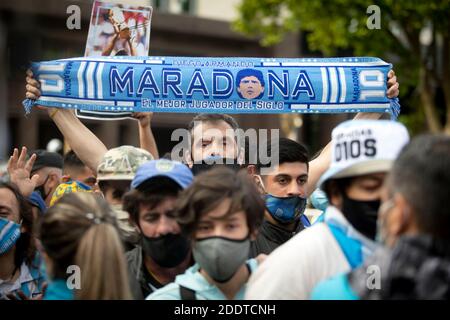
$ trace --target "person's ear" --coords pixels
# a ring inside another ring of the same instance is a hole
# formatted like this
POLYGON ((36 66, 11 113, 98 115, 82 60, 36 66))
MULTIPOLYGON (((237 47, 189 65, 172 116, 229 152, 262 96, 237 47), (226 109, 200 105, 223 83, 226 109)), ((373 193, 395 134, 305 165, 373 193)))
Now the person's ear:
POLYGON ((128 220, 129 224, 135 228, 138 234, 141 234, 142 232, 138 223, 135 222, 134 219, 131 218, 131 215, 129 215, 128 220))
MULTIPOLYGON (((343 196, 339 190, 335 182, 336 181, 328 181, 326 188, 330 191, 326 193, 330 195, 328 198, 330 205, 334 206, 340 210, 342 210, 343 202, 343 196)), ((341 191, 344 192, 346 191, 341 191)))
POLYGON ((54 173, 50 173, 49 176, 49 182, 50 190, 52 190, 56 188, 61 182, 60 180, 61 180, 58 176, 58 175, 54 173))
POLYGON ((393 200, 395 204, 391 210, 387 217, 388 221, 387 222, 389 232, 391 236, 397 237, 403 234, 417 230, 415 222, 411 213, 411 208, 402 194, 396 194, 393 200))
POLYGON ((260 194, 264 195, 265 193, 266 195, 266 190, 262 180, 263 179, 260 175, 256 174, 253 174, 252 177, 255 184, 260 194))
POLYGON ((340 210, 342 210, 343 202, 343 198, 341 194, 339 193, 332 193, 330 200, 330 204, 334 206, 340 210))
POLYGON ((183 158, 185 163, 187 164, 189 168, 192 168, 193 166, 193 160, 191 154, 191 150, 186 150, 184 153, 184 154, 183 158))

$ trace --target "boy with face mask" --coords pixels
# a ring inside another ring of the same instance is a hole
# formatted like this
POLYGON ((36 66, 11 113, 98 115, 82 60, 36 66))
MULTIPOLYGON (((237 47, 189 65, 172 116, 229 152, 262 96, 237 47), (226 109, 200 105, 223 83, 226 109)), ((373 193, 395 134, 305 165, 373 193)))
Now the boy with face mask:
POLYGON ((279 164, 272 169, 268 174, 261 174, 263 169, 269 169, 260 164, 249 167, 249 172, 253 173, 254 180, 265 200, 265 218, 263 222, 259 233, 256 239, 251 246, 251 257, 255 257, 259 254, 269 254, 279 246, 286 242, 297 233, 310 226, 310 222, 304 214, 305 207, 306 207, 309 160, 308 154, 306 148, 301 144, 292 140, 284 138, 279 138, 277 148, 272 141, 268 146, 268 155, 272 157, 271 150, 278 150, 279 158, 279 164))
POLYGON ((179 162, 163 159, 146 162, 138 169, 136 175, 131 184, 132 190, 125 195, 123 204, 140 236, 139 246, 127 253, 127 258, 129 270, 130 284, 135 299, 143 299, 154 291, 173 281, 176 275, 181 274, 192 264, 190 245, 189 241, 181 232, 180 227, 174 216, 174 210, 175 202, 180 191, 188 187, 192 182, 193 176, 188 167, 179 162))
POLYGON ((383 179, 402 147, 407 143, 409 138, 406 128, 399 123, 381 120, 375 121, 366 120, 364 121, 346 121, 333 130, 331 146, 332 150, 332 162, 328 171, 320 178, 319 185, 327 193, 330 203, 325 212, 324 223, 316 224, 296 236, 271 254, 251 279, 246 299, 308 299, 313 288, 320 281, 338 273, 356 268, 375 250, 376 213, 379 205, 383 179))
POLYGON ((219 167, 200 174, 191 186, 183 192, 176 206, 176 214, 184 233, 190 236, 193 250, 193 254, 196 264, 190 268, 182 275, 177 276, 174 282, 155 292, 146 299, 151 300, 196 300, 243 299, 247 280, 259 263, 254 259, 247 260, 250 247, 250 241, 255 238, 257 230, 263 219, 264 204, 256 189, 244 171, 237 173, 227 168, 219 167))
POLYGON ((314 289, 312 299, 450 299, 450 285, 448 280, 450 276, 450 214, 442 206, 450 197, 450 138, 446 136, 427 136, 416 137, 400 154, 386 180, 386 192, 382 194, 383 205, 379 208, 377 238, 385 246, 376 251, 361 267, 347 274, 342 274, 321 283, 314 289))

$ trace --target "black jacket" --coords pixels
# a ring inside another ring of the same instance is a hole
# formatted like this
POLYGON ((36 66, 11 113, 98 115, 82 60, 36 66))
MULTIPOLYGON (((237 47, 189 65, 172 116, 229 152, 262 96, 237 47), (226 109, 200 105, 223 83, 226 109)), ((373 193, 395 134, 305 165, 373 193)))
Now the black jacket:
POLYGON ((355 270, 349 274, 348 279, 352 288, 361 299, 437 299, 450 300, 450 243, 447 241, 439 241, 428 236, 404 236, 398 240, 394 248, 390 250, 383 248, 377 251, 373 256, 368 259, 362 267, 355 270), (374 265, 379 266, 381 273, 381 281, 379 289, 368 289, 366 283, 367 277, 367 270, 370 265, 374 265))
POLYGON ((128 268, 130 287, 133 296, 135 300, 143 300, 156 289, 160 289, 163 285, 159 284, 147 271, 143 262, 143 254, 141 246, 137 246, 132 250, 127 252, 126 256, 128 268))
POLYGON ((259 230, 256 240, 251 242, 250 254, 250 258, 254 258, 260 254, 269 254, 273 251, 278 247, 286 242, 290 239, 295 235, 304 229, 303 225, 300 220, 295 231, 289 231, 285 229, 271 223, 265 219, 264 219, 262 224, 259 230))

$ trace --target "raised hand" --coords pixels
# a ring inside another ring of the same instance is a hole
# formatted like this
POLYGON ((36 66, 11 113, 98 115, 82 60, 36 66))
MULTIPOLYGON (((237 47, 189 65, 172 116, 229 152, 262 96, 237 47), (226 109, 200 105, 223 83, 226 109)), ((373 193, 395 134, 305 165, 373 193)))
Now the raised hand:
POLYGON ((37 100, 41 95, 41 93, 39 89, 40 87, 40 83, 36 80, 33 78, 33 74, 31 70, 29 68, 26 72, 26 98, 37 100))
POLYGON ((399 93, 399 83, 397 82, 397 78, 394 71, 392 70, 390 70, 388 74, 388 80, 387 84, 388 88, 387 95, 388 98, 393 98, 398 97, 399 93))
POLYGON ((152 112, 136 112, 132 114, 132 117, 138 120, 141 127, 148 127, 150 124, 153 114, 152 112))
POLYGON ((31 195, 36 186, 37 182, 39 179, 39 175, 36 174, 30 177, 32 168, 34 163, 36 159, 36 155, 34 153, 26 162, 27 150, 26 146, 22 148, 20 155, 17 148, 14 149, 13 154, 8 161, 8 165, 7 170, 9 174, 11 182, 16 184, 23 196, 27 197, 31 195))
MULTIPOLYGON (((33 78, 33 74, 31 70, 29 68, 26 72, 26 98, 36 100, 41 96, 40 85, 39 81, 38 81, 33 78)), ((39 105, 35 105, 38 109, 45 110, 50 114, 56 110, 56 108, 47 107, 43 107, 39 105)))

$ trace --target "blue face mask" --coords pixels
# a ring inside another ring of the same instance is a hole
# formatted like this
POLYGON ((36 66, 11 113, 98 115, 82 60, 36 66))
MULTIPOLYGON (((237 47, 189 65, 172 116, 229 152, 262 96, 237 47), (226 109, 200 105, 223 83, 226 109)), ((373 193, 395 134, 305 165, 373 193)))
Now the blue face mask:
POLYGON ((294 222, 300 219, 306 208, 307 199, 298 196, 284 197, 279 197, 266 193, 264 185, 260 176, 258 175, 261 186, 265 193, 265 199, 266 209, 275 220, 283 224, 286 224, 294 222))
POLYGON ((279 222, 284 224, 291 223, 295 221, 299 220, 305 209, 306 205, 307 199, 297 196, 287 197, 277 197, 266 193, 265 198, 266 208, 273 218, 279 222))
POLYGON ((13 221, 4 218, 0 218, 0 255, 7 253, 15 245, 21 234, 20 229, 20 225, 13 221))
POLYGON ((318 189, 316 189, 312 194, 310 198, 312 206, 317 209, 322 211, 325 212, 329 204, 328 199, 326 195, 322 190, 318 189))

